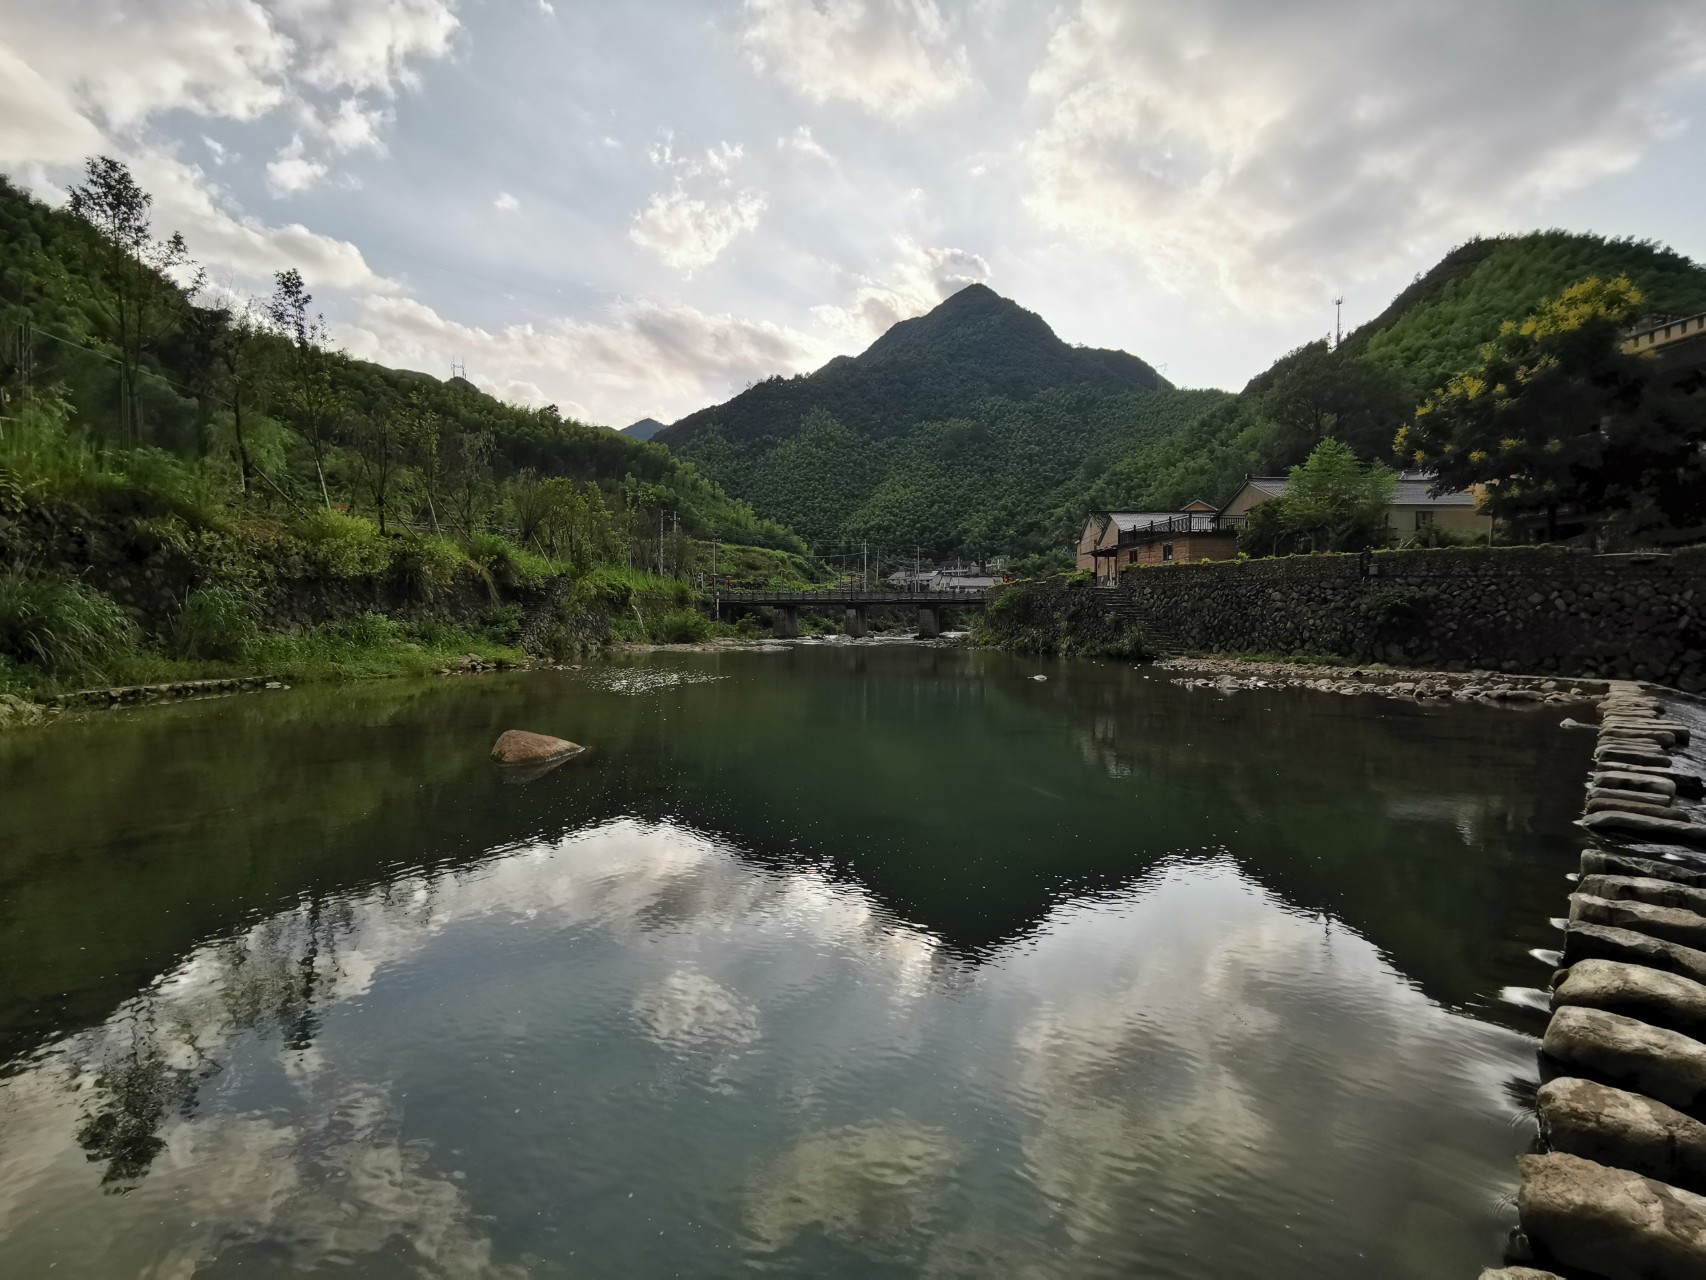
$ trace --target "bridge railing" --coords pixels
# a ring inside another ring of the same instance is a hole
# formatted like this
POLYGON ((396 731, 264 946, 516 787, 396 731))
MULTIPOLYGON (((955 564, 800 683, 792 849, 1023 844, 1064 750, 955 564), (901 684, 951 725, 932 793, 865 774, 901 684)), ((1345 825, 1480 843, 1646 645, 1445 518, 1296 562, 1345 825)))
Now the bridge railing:
POLYGON ((879 604, 952 603, 984 600, 988 591, 982 587, 938 590, 905 589, 893 590, 855 589, 829 589, 818 591, 769 591, 723 590, 716 594, 723 603, 787 604, 879 604))

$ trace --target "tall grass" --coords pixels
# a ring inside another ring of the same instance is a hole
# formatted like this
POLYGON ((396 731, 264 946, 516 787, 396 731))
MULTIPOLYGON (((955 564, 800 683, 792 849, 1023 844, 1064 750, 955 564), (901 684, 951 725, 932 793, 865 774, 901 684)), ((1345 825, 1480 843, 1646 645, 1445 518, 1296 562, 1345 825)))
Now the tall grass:
POLYGON ((172 635, 172 647, 177 656, 194 659, 235 661, 247 655, 259 641, 261 633, 256 616, 255 602, 248 593, 230 587, 210 585, 198 588, 189 594, 174 624, 172 635))
POLYGON ((181 459, 156 448, 100 449, 69 424, 69 406, 51 389, 30 399, 0 438, 0 468, 25 495, 37 499, 59 499, 122 514, 177 517, 199 527, 216 527, 224 521, 227 480, 215 462, 181 459))
POLYGON ((139 639, 136 627, 115 602, 70 579, 13 571, 0 572, 0 657, 50 675, 76 675, 102 670, 135 651, 139 639))

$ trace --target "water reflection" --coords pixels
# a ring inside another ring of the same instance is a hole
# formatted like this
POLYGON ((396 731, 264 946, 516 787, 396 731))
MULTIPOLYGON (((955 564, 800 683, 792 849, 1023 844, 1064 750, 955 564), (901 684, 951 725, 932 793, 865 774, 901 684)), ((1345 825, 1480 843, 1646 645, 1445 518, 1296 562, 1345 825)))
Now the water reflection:
POLYGON ((399 1274, 1432 1276, 1467 1274, 1495 1258, 1540 1013, 1500 994, 1544 977, 1525 949, 1556 940, 1533 911, 1569 864, 1578 744, 1529 716, 1262 691, 1206 700, 1122 668, 1063 664, 1045 684, 989 655, 893 650, 657 658, 622 669, 322 692, 157 711, 55 738, 55 752, 0 747, 0 1274, 221 1275, 268 1267, 399 1274), (522 725, 593 744, 572 766, 520 787, 504 785, 484 757, 496 732, 522 725))
POLYGON ((215 1275, 249 1260, 456 1275, 723 1273, 750 1259, 792 1274, 869 1274, 872 1266, 928 1275, 1298 1275, 1346 1274, 1433 1275, 1472 1264, 1496 1230, 1513 1110, 1500 1085, 1533 1051, 1524 1037, 1442 1012, 1352 931, 1288 907, 1226 860, 1166 862, 1115 892, 1056 906, 1033 936, 969 965, 850 885, 817 871, 759 868, 723 843, 672 824, 618 820, 465 868, 408 874, 368 892, 310 900, 201 949, 102 1025, 67 1039, 0 1084, 0 1268, 29 1275, 52 1260, 87 1274, 215 1275), (130 1193, 97 1205, 84 1159, 104 1162, 103 1183, 130 1193))

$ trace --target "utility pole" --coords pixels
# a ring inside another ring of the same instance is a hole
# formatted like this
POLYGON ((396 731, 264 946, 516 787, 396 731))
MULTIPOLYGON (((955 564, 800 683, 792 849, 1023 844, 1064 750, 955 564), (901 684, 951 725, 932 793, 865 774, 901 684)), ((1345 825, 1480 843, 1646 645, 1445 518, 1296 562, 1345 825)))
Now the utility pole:
POLYGON ((1342 294, 1334 297, 1335 314, 1334 351, 1338 349, 1342 341, 1342 307, 1344 300, 1342 294))
POLYGON ((714 621, 720 622, 720 580, 718 570, 718 556, 720 545, 719 540, 713 540, 713 547, 712 588, 713 598, 713 615, 714 621))
POLYGON ((868 541, 862 540, 862 577, 861 590, 869 590, 869 554, 868 541))
POLYGON ((666 513, 660 509, 658 568, 658 575, 661 579, 664 575, 664 548, 666 513))

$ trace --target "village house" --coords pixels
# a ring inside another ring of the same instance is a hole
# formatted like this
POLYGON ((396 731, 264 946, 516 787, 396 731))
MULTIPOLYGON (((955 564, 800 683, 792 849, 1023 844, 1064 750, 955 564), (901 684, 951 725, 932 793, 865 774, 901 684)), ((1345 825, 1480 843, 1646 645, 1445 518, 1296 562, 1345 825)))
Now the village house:
MULTIPOLYGON (((1401 541, 1429 529, 1456 535, 1491 535, 1493 519, 1482 510, 1480 496, 1472 491, 1432 494, 1430 490, 1436 479, 1429 471, 1399 471, 1389 503, 1387 527, 1392 538, 1401 541)), ((1283 495, 1288 485, 1288 476, 1251 477, 1219 511, 1222 523, 1234 529, 1242 525, 1252 509, 1270 499, 1283 495)))
POLYGON ((1126 512, 1104 511, 1089 514, 1077 547, 1077 568, 1093 572, 1098 581, 1113 583, 1122 569, 1134 564, 1162 564, 1175 560, 1226 559, 1236 554, 1236 530, 1222 526, 1216 506, 1199 498, 1178 511, 1126 512))
MULTIPOLYGON (((1077 568, 1093 572, 1099 582, 1114 583, 1119 572, 1130 565, 1156 565, 1179 561, 1230 559, 1237 554, 1237 535, 1255 506, 1284 494, 1289 482, 1287 476, 1250 476, 1227 503, 1219 508, 1198 499, 1179 511, 1120 512, 1106 510, 1089 514, 1077 547, 1077 568)), ((1391 497, 1387 524, 1390 535, 1400 541, 1430 530, 1456 535, 1491 535, 1493 519, 1482 510, 1480 498, 1475 492, 1430 493, 1435 478, 1427 472, 1400 471, 1391 497)))

